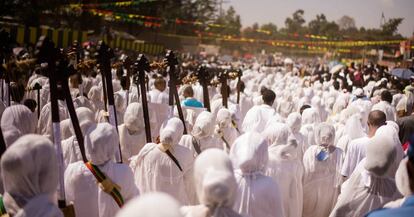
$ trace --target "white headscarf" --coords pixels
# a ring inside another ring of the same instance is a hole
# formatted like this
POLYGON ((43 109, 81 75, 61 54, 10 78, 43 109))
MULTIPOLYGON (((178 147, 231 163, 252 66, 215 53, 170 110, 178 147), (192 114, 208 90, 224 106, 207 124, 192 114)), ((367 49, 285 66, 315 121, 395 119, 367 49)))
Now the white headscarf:
POLYGON ((95 126, 97 127, 92 127, 86 132, 85 139, 85 145, 87 158, 95 165, 102 165, 111 160, 115 158, 116 149, 118 145, 118 135, 116 131, 115 127, 108 123, 100 123, 95 126))
POLYGON ((195 137, 200 138, 211 136, 214 132, 214 128, 215 122, 213 114, 209 112, 205 111, 202 111, 198 116, 194 124, 192 133, 195 137))
POLYGON ((36 117, 34 113, 29 110, 26 106, 22 105, 14 105, 5 109, 5 110, 1 119, 1 128, 6 145, 8 147, 20 137, 26 134, 34 133, 36 129, 36 117))
POLYGON ((155 192, 153 193, 149 193, 142 196, 134 199, 129 202, 117 213, 116 217, 180 217, 184 216, 180 213, 180 207, 178 202, 172 197, 167 194, 159 192, 155 192))
POLYGON ((238 185, 238 190, 234 209, 242 215, 249 216, 261 216, 265 217, 270 216, 283 216, 283 210, 281 196, 278 185, 273 181, 271 177, 265 176, 264 173, 267 167, 268 159, 268 146, 267 142, 260 134, 253 132, 248 132, 238 138, 233 145, 230 151, 230 157, 236 170, 236 178, 238 185))
POLYGON ((58 172, 56 154, 52 143, 44 137, 38 135, 30 134, 20 138, 8 148, 2 157, 1 161, 2 177, 5 189, 4 202, 6 209, 8 213, 17 217, 63 217, 61 211, 53 204, 52 199, 58 184, 58 172))
POLYGON ((207 217, 238 217, 239 215, 235 212, 232 209, 236 195, 237 184, 234 176, 232 164, 228 156, 224 151, 217 149, 208 149, 200 154, 195 161, 194 170, 194 178, 197 194, 201 205, 190 207, 184 207, 183 210, 187 217, 196 217, 200 216, 207 217))
POLYGON ((289 127, 292 133, 298 133, 301 127, 302 123, 302 118, 299 112, 294 112, 288 115, 286 122, 287 126, 289 127))
POLYGON ((143 123, 143 112, 141 104, 139 103, 134 102, 134 103, 129 104, 127 108, 126 109, 124 116, 124 123, 127 128, 131 131, 138 132, 143 131, 145 127, 143 123))

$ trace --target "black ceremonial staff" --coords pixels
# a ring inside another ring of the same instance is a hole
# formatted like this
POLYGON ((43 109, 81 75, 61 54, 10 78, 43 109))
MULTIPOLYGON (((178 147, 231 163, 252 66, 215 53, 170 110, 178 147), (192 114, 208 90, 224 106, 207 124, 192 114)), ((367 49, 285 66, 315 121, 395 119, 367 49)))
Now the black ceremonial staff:
MULTIPOLYGON (((98 45, 98 62, 101 70, 102 76, 102 82, 105 86, 106 83, 106 89, 104 85, 104 96, 106 92, 108 103, 109 119, 109 123, 115 127, 116 127, 117 130, 117 122, 116 109, 114 103, 114 95, 112 83, 111 65, 110 64, 111 59, 115 56, 113 50, 104 43, 106 42, 100 41, 98 45)), ((119 162, 122 163, 122 159, 121 148, 119 144, 119 155, 115 156, 117 157, 119 162)))
POLYGON ((237 104, 240 104, 240 100, 241 84, 241 78, 243 74, 243 72, 240 68, 237 72, 237 80, 238 78, 237 83, 237 104))
POLYGON ((209 95, 208 88, 208 86, 210 83, 211 78, 210 75, 204 66, 199 66, 197 70, 197 77, 199 82, 202 87, 203 91, 203 98, 204 108, 208 109, 206 110, 210 112, 211 112, 209 95))
POLYGON ((178 66, 178 61, 173 51, 169 50, 168 50, 164 59, 164 63, 165 61, 169 67, 169 72, 168 70, 169 76, 169 103, 171 111, 169 112, 172 114, 174 110, 173 111, 174 105, 174 99, 176 104, 179 115, 179 117, 183 123, 184 129, 184 134, 187 134, 187 129, 185 123, 185 121, 180 102, 178 92, 176 88, 177 81, 177 77, 178 77, 175 71, 177 64, 178 66))
POLYGON ((49 79, 50 89, 51 111, 53 131, 53 138, 56 149, 58 162, 59 178, 58 201, 58 205, 65 215, 66 216, 74 216, 74 209, 73 205, 67 205, 65 197, 64 180, 64 169, 63 156, 61 146, 60 123, 58 103, 57 73, 56 70, 56 62, 61 55, 59 50, 54 47, 54 43, 46 36, 41 36, 39 40, 36 45, 36 55, 38 63, 48 63, 47 70, 49 79))
POLYGON ((228 108, 228 95, 229 97, 227 81, 228 79, 228 74, 227 70, 223 70, 225 71, 220 72, 218 76, 219 80, 221 84, 222 103, 222 105, 226 108, 228 108))
POLYGON ((147 58, 142 54, 140 54, 136 60, 133 66, 134 67, 135 79, 134 79, 137 86, 140 90, 141 94, 141 100, 144 116, 144 122, 145 126, 146 138, 147 143, 153 142, 152 141, 151 130, 149 118, 148 105, 146 90, 145 85, 146 85, 145 76, 145 72, 149 72, 150 70, 150 65, 147 58))

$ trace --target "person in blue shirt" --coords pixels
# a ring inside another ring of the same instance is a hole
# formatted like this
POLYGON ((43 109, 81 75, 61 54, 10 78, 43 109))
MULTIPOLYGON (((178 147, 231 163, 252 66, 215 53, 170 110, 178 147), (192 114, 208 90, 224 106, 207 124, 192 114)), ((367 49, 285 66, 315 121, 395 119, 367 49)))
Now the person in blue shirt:
POLYGON ((407 157, 401 161, 398 169, 396 173, 396 181, 397 187, 400 192, 404 197, 404 198, 397 201, 392 204, 401 204, 399 208, 382 209, 373 211, 367 214, 366 217, 410 217, 414 216, 414 157, 407 157))
POLYGON ((196 99, 194 97, 194 93, 193 89, 191 85, 189 85, 185 87, 183 91, 183 95, 185 98, 182 103, 183 106, 194 107, 199 108, 203 108, 203 104, 196 99))

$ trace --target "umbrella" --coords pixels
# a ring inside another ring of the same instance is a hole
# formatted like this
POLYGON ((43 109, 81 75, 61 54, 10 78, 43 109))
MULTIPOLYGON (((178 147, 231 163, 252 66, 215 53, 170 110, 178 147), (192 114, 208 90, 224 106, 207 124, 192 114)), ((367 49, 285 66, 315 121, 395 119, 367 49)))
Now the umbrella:
POLYGON ((408 80, 413 76, 414 76, 414 72, 409 69, 403 68, 396 68, 391 71, 391 73, 392 75, 398 78, 408 80))
POLYGON ((345 66, 341 64, 337 64, 339 65, 335 65, 335 66, 331 68, 330 73, 333 74, 343 69, 344 67, 345 69, 345 66))

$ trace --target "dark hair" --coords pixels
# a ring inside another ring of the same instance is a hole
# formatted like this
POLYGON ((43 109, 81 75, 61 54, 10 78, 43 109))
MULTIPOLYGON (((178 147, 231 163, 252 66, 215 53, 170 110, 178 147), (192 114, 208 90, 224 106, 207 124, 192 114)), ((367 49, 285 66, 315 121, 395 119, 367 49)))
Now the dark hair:
POLYGON ((183 91, 183 95, 187 97, 192 97, 194 96, 194 92, 192 86, 190 85, 188 86, 186 86, 183 91))
POLYGON ((263 102, 268 105, 272 105, 276 97, 276 94, 271 90, 267 89, 263 91, 262 96, 263 102))
POLYGON ((381 100, 386 101, 390 103, 392 103, 392 98, 393 98, 391 93, 387 90, 385 90, 381 92, 381 100))
POLYGON ((333 84, 333 86, 335 90, 339 90, 340 86, 339 82, 338 81, 334 81, 333 84))
POLYGON ((385 113, 379 110, 374 110, 369 113, 368 120, 368 124, 372 126, 379 127, 386 124, 386 117, 385 113))
POLYGON ((23 105, 25 105, 27 107, 33 112, 36 110, 37 104, 35 100, 31 99, 26 99, 25 101, 24 99, 23 105))
POLYGON ((301 116, 303 112, 305 109, 311 108, 311 106, 306 104, 302 106, 301 105, 300 111, 301 116))

